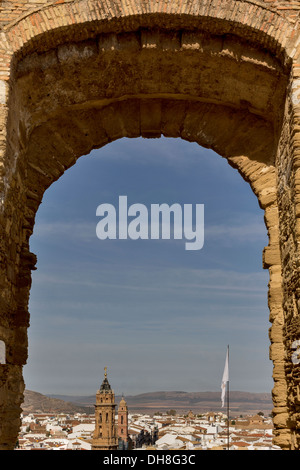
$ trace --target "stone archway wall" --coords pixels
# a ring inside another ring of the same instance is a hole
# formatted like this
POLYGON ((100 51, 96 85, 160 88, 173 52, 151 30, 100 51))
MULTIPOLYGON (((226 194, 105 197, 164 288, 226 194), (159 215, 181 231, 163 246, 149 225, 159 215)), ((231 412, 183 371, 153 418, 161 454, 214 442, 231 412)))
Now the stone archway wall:
POLYGON ((0 448, 13 448, 18 433, 24 388, 22 369, 27 359, 27 329, 29 325, 28 303, 32 270, 37 259, 28 246, 35 216, 45 190, 84 154, 113 140, 123 137, 180 137, 213 149, 228 160, 251 186, 264 212, 270 242, 263 255, 263 264, 270 272, 269 292, 271 357, 274 365, 273 388, 275 443, 286 449, 298 449, 300 417, 299 365, 291 360, 296 341, 300 339, 298 306, 299 290, 298 260, 299 220, 299 126, 300 80, 298 10, 286 2, 263 2, 230 0, 170 2, 120 1, 99 2, 88 0, 63 2, 31 2, 23 5, 7 2, 0 9, 1 40, 0 47, 0 183, 1 203, 0 340, 5 342, 6 362, 0 365, 0 448))

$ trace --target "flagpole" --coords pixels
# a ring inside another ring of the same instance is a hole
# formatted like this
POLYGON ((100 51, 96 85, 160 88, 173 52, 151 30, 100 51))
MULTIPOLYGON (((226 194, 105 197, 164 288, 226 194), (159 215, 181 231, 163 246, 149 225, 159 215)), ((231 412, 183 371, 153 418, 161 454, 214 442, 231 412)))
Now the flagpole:
POLYGON ((225 398, 226 392, 227 390, 227 441, 228 439, 227 447, 229 451, 229 344, 227 347, 225 365, 222 379, 221 386, 222 394, 221 392, 222 407, 224 407, 225 403, 225 398))
MULTIPOLYGON (((227 447, 229 452, 229 434, 230 436, 229 429, 229 395, 229 377, 228 375, 227 390, 227 447)), ((229 344, 228 346, 228 369, 229 367, 229 344)))

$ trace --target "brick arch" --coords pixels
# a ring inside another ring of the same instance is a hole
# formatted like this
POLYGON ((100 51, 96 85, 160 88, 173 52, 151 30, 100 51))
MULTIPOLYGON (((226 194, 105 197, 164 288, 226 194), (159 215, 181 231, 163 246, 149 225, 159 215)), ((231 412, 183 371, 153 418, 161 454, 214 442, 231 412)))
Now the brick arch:
POLYGON ((51 2, 42 7, 35 8, 3 27, 9 47, 9 52, 15 54, 22 50, 27 52, 39 48, 43 49, 52 47, 60 42, 69 41, 78 36, 79 30, 82 39, 104 32, 117 32, 134 31, 141 27, 180 28, 191 25, 192 29, 201 29, 217 34, 232 34, 241 37, 246 36, 248 41, 252 41, 277 55, 285 55, 284 60, 294 55, 295 25, 287 20, 275 7, 265 3, 252 0, 213 0, 206 2, 191 0, 179 3, 162 0, 155 2, 145 2, 141 0, 110 0, 103 2, 92 0, 73 0, 62 2, 51 2))
POLYGON ((1 391, 5 405, 1 416, 8 424, 1 429, 0 446, 11 449, 17 435, 23 390, 22 367, 27 361, 27 328, 29 324, 28 302, 31 280, 36 258, 29 250, 29 240, 33 229, 35 215, 45 190, 84 154, 113 140, 123 137, 179 137, 213 149, 228 160, 251 185, 265 214, 269 243, 264 252, 263 263, 270 273, 269 291, 271 355, 274 366, 274 386, 273 390, 275 441, 284 448, 299 448, 299 436, 295 398, 297 390, 287 379, 289 345, 295 338, 297 299, 294 288, 297 281, 296 269, 290 276, 290 259, 293 266, 297 260, 297 224, 293 199, 298 187, 292 174, 290 155, 298 156, 297 148, 292 145, 295 134, 292 125, 297 97, 291 75, 292 62, 297 56, 298 39, 296 23, 291 23, 276 11, 259 2, 227 0, 204 3, 192 0, 175 7, 169 2, 100 2, 81 0, 45 6, 32 11, 2 29, 9 66, 1 116, 6 123, 6 131, 0 137, 5 139, 5 156, 1 170, 1 255, 4 262, 0 280, 2 289, 0 335, 5 338, 7 347, 5 368, 0 369, 3 384, 1 391), (290 290, 293 296, 284 296, 290 290), (294 319, 287 323, 286 317, 294 319))

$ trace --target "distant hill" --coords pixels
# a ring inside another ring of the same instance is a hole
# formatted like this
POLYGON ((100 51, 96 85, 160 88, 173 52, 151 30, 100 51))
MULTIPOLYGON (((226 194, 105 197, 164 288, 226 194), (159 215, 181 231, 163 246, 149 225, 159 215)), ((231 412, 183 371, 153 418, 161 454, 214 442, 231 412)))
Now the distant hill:
MULTIPOLYGON (((125 396, 126 401, 131 412, 138 412, 151 414, 158 411, 166 411, 170 409, 175 409, 178 413, 183 413, 191 410, 196 413, 211 411, 224 411, 227 409, 221 408, 221 392, 195 392, 173 391, 157 391, 131 396, 125 396)), ((255 393, 236 391, 230 392, 230 413, 233 415, 246 414, 246 413, 253 414, 262 411, 267 415, 271 413, 273 406, 271 395, 267 393, 255 393)), ((80 406, 92 408, 95 402, 95 395, 84 396, 48 395, 52 399, 57 399, 70 404, 71 402, 75 406, 80 406)), ((116 396, 116 404, 120 401, 121 397, 116 396)))
POLYGON ((77 412, 86 413, 84 412, 93 413, 94 411, 94 406, 87 407, 83 405, 70 402, 53 397, 49 397, 34 391, 25 390, 24 397, 24 401, 22 405, 23 412, 28 413, 32 412, 51 413, 68 413, 72 414, 77 412))

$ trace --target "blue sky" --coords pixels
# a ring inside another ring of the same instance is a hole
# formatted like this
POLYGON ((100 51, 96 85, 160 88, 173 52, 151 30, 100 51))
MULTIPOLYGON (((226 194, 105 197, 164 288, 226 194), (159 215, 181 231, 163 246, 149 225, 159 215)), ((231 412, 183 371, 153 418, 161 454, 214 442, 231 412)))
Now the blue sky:
POLYGON ((30 298, 29 358, 23 372, 27 389, 49 394, 94 394, 102 381, 104 366, 108 367, 109 380, 116 393, 128 395, 159 390, 220 391, 227 344, 230 345, 230 389, 254 392, 270 392, 272 387, 272 366, 269 357, 267 290, 268 272, 262 269, 262 251, 268 242, 262 212, 250 187, 225 160, 211 151, 179 139, 140 139, 118 140, 83 157, 47 190, 37 215, 34 233, 30 241, 31 250, 38 255, 37 270, 32 273, 33 281, 30 298), (109 203, 118 206, 119 195, 128 195, 128 204, 141 203, 148 207, 153 203, 205 204, 205 240, 203 248, 197 251, 185 251, 184 240, 99 240, 96 235, 98 204, 109 203))

